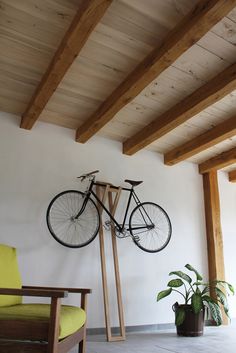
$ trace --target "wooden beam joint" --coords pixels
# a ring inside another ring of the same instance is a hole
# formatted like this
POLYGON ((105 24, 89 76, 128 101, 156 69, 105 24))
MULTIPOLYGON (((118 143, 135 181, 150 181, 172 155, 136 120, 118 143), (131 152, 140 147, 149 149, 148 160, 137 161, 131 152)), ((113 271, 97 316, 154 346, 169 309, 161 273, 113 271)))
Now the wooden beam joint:
POLYGON ((164 157, 164 161, 166 165, 172 165, 176 164, 201 152, 219 143, 236 135, 236 116, 234 116, 229 119, 202 134, 202 135, 198 136, 166 153, 164 157))
POLYGON ((217 156, 212 158, 204 162, 199 165, 199 173, 203 174, 209 172, 213 170, 218 170, 230 165, 236 163, 236 147, 217 155, 219 156, 217 156))
POLYGON ((228 173, 230 183, 231 182, 235 182, 236 184, 236 169, 228 173))

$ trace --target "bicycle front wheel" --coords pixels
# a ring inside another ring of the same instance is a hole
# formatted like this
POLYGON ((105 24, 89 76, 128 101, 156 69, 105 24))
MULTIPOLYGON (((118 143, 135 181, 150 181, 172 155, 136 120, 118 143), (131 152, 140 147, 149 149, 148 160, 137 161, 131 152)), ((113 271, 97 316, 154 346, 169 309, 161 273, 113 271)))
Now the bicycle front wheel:
POLYGON ((72 248, 79 248, 88 245, 96 236, 99 230, 100 224, 100 216, 96 205, 92 199, 88 198, 86 205, 82 213, 76 218, 82 208, 86 196, 84 193, 74 190, 67 191, 64 191, 53 198, 48 207, 46 216, 47 224, 49 230, 54 239, 64 246, 72 248))
POLYGON ((134 242, 139 248, 147 252, 152 253, 158 252, 164 249, 168 244, 170 240, 172 232, 171 222, 167 214, 163 208, 158 205, 154 203, 149 202, 145 202, 135 207, 130 216, 129 223, 129 229, 134 242))

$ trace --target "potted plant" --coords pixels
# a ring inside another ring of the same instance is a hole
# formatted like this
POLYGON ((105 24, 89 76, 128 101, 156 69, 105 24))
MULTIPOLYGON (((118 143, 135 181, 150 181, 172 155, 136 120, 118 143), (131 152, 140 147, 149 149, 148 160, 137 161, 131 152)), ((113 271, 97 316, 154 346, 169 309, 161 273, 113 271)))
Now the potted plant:
POLYGON ((194 273, 195 281, 187 274, 181 271, 174 271, 169 273, 170 276, 174 275, 178 277, 169 281, 167 286, 170 288, 158 293, 157 300, 158 301, 169 295, 173 292, 179 293, 184 298, 184 304, 178 304, 177 302, 172 306, 175 313, 175 322, 177 329, 177 334, 181 336, 199 336, 203 334, 204 320, 205 309, 210 313, 212 319, 216 325, 222 325, 222 320, 221 307, 228 317, 228 307, 227 296, 228 292, 234 295, 234 290, 233 286, 225 281, 219 280, 215 280, 207 282, 203 282, 203 279, 196 269, 189 264, 184 267, 194 273), (180 287, 182 287, 183 291, 179 291, 180 287))

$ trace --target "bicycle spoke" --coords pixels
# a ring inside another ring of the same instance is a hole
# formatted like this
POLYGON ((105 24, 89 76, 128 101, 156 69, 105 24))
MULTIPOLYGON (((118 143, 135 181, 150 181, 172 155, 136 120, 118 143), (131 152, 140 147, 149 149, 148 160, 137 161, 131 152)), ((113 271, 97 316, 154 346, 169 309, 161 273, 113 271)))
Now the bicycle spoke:
POLYGON ((67 191, 69 192, 64 192, 55 197, 49 206, 47 213, 47 223, 50 231, 54 238, 63 245, 70 247, 81 247, 86 245, 94 239, 98 231, 100 223, 99 215, 96 206, 92 200, 88 199, 84 210, 78 218, 75 218, 83 206, 85 198, 81 192, 75 191, 67 191))
POLYGON ((135 243, 143 250, 149 252, 156 252, 161 250, 166 247, 170 239, 171 235, 171 226, 169 218, 165 211, 159 206, 153 203, 143 203, 136 207, 132 213, 130 219, 129 225, 131 234, 135 243), (140 229, 146 225, 146 229, 140 229))

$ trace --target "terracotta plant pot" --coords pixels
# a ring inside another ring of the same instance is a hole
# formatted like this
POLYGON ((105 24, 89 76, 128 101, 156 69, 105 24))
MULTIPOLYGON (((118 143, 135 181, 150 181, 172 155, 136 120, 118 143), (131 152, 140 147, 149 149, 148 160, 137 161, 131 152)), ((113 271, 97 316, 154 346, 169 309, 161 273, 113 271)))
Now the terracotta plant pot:
POLYGON ((199 314, 195 314, 192 310, 192 309, 191 305, 180 305, 178 303, 174 304, 173 309, 176 316, 176 311, 180 308, 184 308, 185 312, 185 317, 184 321, 181 325, 177 326, 176 327, 177 331, 177 335, 182 336, 187 336, 192 337, 197 336, 201 336, 203 335, 204 325, 204 309, 201 310, 199 314))

